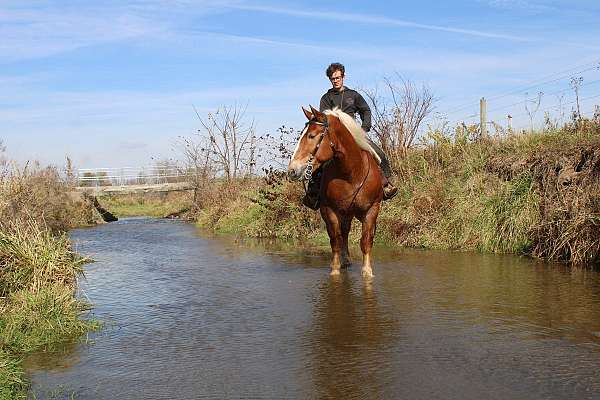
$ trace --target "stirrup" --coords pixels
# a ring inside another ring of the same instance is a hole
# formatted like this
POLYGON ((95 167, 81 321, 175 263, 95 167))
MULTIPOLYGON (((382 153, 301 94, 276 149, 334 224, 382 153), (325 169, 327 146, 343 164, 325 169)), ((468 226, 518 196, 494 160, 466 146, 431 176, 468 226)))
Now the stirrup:
POLYGON ((383 187, 383 200, 389 200, 396 196, 397 194, 398 189, 390 183, 387 184, 387 185, 383 187))
POLYGON ((307 194, 303 197, 302 202, 302 204, 307 207, 313 210, 318 210, 320 207, 320 201, 319 196, 312 197, 307 194))

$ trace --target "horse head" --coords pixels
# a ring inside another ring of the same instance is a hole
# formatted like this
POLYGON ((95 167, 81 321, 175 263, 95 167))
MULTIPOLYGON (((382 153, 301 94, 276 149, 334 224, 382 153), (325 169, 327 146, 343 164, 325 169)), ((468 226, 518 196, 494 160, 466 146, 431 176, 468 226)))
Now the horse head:
POLYGON ((330 130, 327 117, 324 113, 318 111, 314 107, 310 106, 310 111, 302 108, 305 115, 308 120, 305 125, 288 166, 288 176, 295 181, 304 178, 308 167, 310 172, 316 170, 325 162, 333 158, 334 153, 330 130))

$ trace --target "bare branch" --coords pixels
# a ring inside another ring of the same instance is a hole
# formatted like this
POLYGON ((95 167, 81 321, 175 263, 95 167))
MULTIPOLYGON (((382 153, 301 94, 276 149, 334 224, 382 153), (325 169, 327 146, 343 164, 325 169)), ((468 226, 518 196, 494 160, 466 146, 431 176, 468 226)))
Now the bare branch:
POLYGON ((436 99, 425 84, 418 88, 410 81, 405 79, 397 73, 394 78, 384 78, 384 85, 386 89, 387 98, 380 96, 377 89, 364 92, 371 106, 373 118, 373 130, 384 151, 390 158, 392 166, 396 166, 400 160, 405 156, 408 149, 412 146, 422 124, 425 118, 433 112, 436 99))

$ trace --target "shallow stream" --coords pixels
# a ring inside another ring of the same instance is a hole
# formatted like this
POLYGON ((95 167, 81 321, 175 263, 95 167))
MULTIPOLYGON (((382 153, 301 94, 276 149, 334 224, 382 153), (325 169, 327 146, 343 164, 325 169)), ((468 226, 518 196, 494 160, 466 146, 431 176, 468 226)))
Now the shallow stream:
POLYGON ((37 354, 26 361, 36 398, 117 399, 201 399, 206 398, 289 399, 600 399, 600 274, 508 256, 422 251, 392 250, 374 246, 374 280, 367 284, 360 275, 359 252, 354 248, 355 265, 335 280, 328 276, 329 252, 323 248, 308 249, 284 244, 210 237, 188 223, 147 218, 133 218, 71 233, 78 252, 97 260, 88 266, 81 287, 94 306, 93 317, 105 322, 105 329, 90 336, 88 343, 68 344, 58 352, 37 354))

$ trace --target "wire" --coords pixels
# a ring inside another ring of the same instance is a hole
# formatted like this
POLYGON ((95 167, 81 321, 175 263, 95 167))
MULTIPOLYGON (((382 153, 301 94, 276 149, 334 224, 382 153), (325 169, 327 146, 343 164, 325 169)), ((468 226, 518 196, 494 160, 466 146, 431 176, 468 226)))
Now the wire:
MULTIPOLYGON (((595 69, 600 69, 600 59, 596 59, 595 61, 564 70, 547 76, 543 78, 544 80, 538 81, 534 84, 516 89, 499 95, 490 96, 487 100, 496 100, 513 94, 518 93, 543 85, 556 82, 568 77, 595 69), (545 80, 560 74, 564 74, 568 72, 569 73, 550 80, 545 80), (572 71, 584 67, 588 67, 573 73, 572 71)), ((452 108, 445 113, 449 114, 456 112, 471 106, 474 103, 469 103, 458 107, 452 108)))
MULTIPOLYGON (((560 108, 567 105, 572 104, 577 102, 577 98, 575 100, 562 104, 557 105, 540 110, 536 111, 536 113, 540 111, 542 111, 542 112, 560 108)), ((600 94, 592 96, 591 96, 584 98, 579 99, 580 102, 600 97, 600 94)), ((529 114, 527 113, 523 113, 513 116, 513 118, 524 116, 529 114)))
MULTIPOLYGON (((547 81, 521 89, 512 91, 499 96, 491 97, 486 100, 496 100, 508 96, 512 94, 519 93, 525 90, 528 90, 544 84, 557 82, 567 77, 573 76, 569 73, 568 75, 547 81)), ((600 61, 597 61, 595 66, 576 72, 575 74, 586 72, 595 69, 600 69, 600 61)))
MULTIPOLYGON (((523 100, 522 100, 518 102, 510 104, 505 106, 497 107, 487 111, 488 113, 503 109, 504 109, 517 105, 526 103, 530 101, 535 101, 538 99, 536 98, 531 98, 523 100)), ((556 91, 548 93, 543 93, 543 95, 547 95, 548 96, 561 93, 568 91, 573 90, 572 88, 565 88, 567 89, 563 89, 556 91)), ((585 83, 587 84, 581 84, 580 87, 583 87, 588 86, 592 84, 600 82, 600 79, 592 81, 585 83)))
MULTIPOLYGON (((536 101, 538 98, 531 98, 527 99, 514 103, 507 105, 494 108, 487 110, 488 114, 496 111, 504 109, 521 104, 525 104, 530 101, 536 101)), ((548 96, 561 93, 568 91, 573 90, 572 88, 568 88, 544 94, 548 96)), ((586 87, 596 83, 600 82, 600 79, 591 81, 581 85, 580 87, 586 87)), ((575 99, 574 101, 567 103, 561 104, 563 105, 570 104, 577 101, 575 99)), ((468 119, 474 117, 471 115, 462 119, 468 119)), ((461 119, 454 119, 453 121, 460 121, 461 119)), ((475 117, 480 114, 475 114, 475 117)), ((561 105, 555 106, 560 107, 561 105)))

